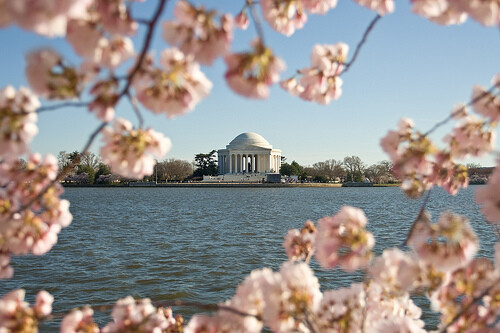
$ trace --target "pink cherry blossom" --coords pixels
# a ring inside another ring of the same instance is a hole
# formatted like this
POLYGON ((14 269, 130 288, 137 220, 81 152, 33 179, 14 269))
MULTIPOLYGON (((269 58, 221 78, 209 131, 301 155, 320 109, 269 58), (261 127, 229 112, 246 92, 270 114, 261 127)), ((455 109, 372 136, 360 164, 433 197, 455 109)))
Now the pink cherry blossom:
POLYGON ((250 23, 248 16, 245 10, 243 10, 234 18, 234 22, 237 27, 243 30, 246 30, 248 27, 250 23))
POLYGON ((288 332, 299 326, 300 321, 305 319, 307 314, 317 311, 319 305, 322 297, 317 279, 308 265, 304 263, 295 264, 291 262, 285 262, 281 267, 279 276, 269 277, 265 291, 265 307, 263 311, 263 322, 275 332, 288 332))
POLYGON ((90 307, 86 307, 81 310, 73 310, 63 318, 60 328, 60 333, 77 333, 81 332, 90 333, 99 333, 99 328, 95 323, 93 319, 93 311, 90 307))
POLYGON ((492 26, 500 24, 500 4, 498 0, 470 0, 468 1, 461 1, 464 8, 471 17, 482 24, 486 26, 492 26))
POLYGON ((302 28, 307 20, 307 16, 302 7, 302 2, 291 0, 278 1, 270 0, 262 0, 260 3, 264 18, 270 25, 273 29, 287 36, 291 35, 298 29, 302 28))
POLYGON ((321 332, 342 332, 347 328, 346 332, 359 332, 363 331, 364 321, 365 320, 366 296, 363 285, 355 283, 348 288, 341 288, 337 290, 329 290, 324 292, 323 297, 316 313, 318 325, 321 332))
MULTIPOLYGON (((472 106, 475 112, 487 118, 493 122, 498 122, 500 119, 500 96, 496 96, 489 92, 484 88, 480 86, 474 86, 472 96, 471 98, 474 102, 472 106)), ((493 83, 494 85, 499 84, 494 81, 493 83)))
MULTIPOLYGON (((262 317, 266 305, 265 303, 266 291, 269 285, 273 285, 279 278, 279 274, 267 268, 252 271, 237 288, 234 296, 225 305, 251 315, 262 317)), ((239 326, 239 330, 246 332, 261 332, 263 327, 262 321, 252 316, 240 316, 219 309, 218 317, 223 321, 230 321, 239 326)))
POLYGON ((333 45, 314 45, 311 55, 311 67, 302 69, 298 72, 302 75, 299 79, 298 82, 293 78, 281 82, 281 87, 293 95, 297 95, 303 99, 325 105, 341 97, 342 91, 342 79, 338 76, 342 73, 348 50, 348 46, 343 43, 338 43, 333 45))
POLYGON ((111 0, 109 1, 96 1, 95 3, 97 12, 100 14, 100 21, 103 25, 106 30, 111 34, 119 34, 134 35, 138 28, 138 23, 132 19, 125 3, 125 1, 121 0, 111 0))
POLYGON ((36 298, 36 302, 33 308, 38 317, 44 317, 49 315, 52 311, 52 304, 54 300, 53 296, 51 295, 47 292, 43 290, 37 294, 36 298))
POLYGON ((487 185, 476 190, 475 197, 476 202, 481 206, 481 211, 487 221, 491 223, 500 223, 500 161, 498 159, 496 168, 490 176, 487 185))
POLYGON ((154 156, 161 158, 170 150, 171 144, 170 139, 164 137, 163 134, 156 132, 150 128, 145 130, 141 129, 133 129, 132 124, 127 120, 118 117, 114 122, 113 128, 105 127, 102 131, 104 145, 100 152, 104 162, 110 165, 113 172, 126 177, 141 179, 146 175, 152 175, 155 162, 154 156))
POLYGON ((67 22, 69 18, 81 18, 87 15, 87 9, 92 0, 47 0, 43 1, 33 0, 17 0, 15 1, 8 1, 5 8, 11 16, 13 21, 21 27, 49 37, 60 36, 64 36, 66 32, 67 22))
POLYGON ((95 84, 89 92, 97 97, 89 104, 88 108, 90 112, 95 112, 98 118, 105 122, 109 122, 113 119, 115 114, 114 107, 118 99, 118 82, 115 80, 111 80, 107 81, 100 81, 95 84))
POLYGON ((194 7, 184 0, 179 0, 174 10, 174 15, 178 21, 168 21, 163 24, 163 36, 165 40, 173 46, 178 47, 182 52, 193 55, 196 61, 206 65, 211 65, 215 59, 229 51, 230 44, 233 38, 233 19, 231 15, 227 14, 221 15, 219 19, 220 23, 214 20, 216 12, 212 10, 208 11, 203 7, 194 7))
POLYGON ((100 40, 104 39, 102 32, 97 29, 96 23, 89 20, 82 20, 84 19, 76 20, 77 19, 68 21, 66 39, 71 45, 77 54, 93 62, 98 62, 102 57, 103 48, 99 46, 105 42, 100 40))
POLYGON ((395 7, 394 0, 355 0, 359 5, 364 6, 374 11, 377 11, 378 14, 382 16, 393 12, 395 7))
POLYGON ((12 291, 5 295, 0 300, 0 331, 5 332, 38 332, 38 321, 51 313, 51 306, 53 299, 53 297, 45 291, 39 292, 36 297, 36 304, 32 307, 24 300, 25 292, 23 289, 18 289, 12 291))
POLYGON ((293 229, 289 230, 286 236, 283 245, 284 248, 289 260, 302 260, 310 258, 314 251, 314 246, 316 229, 312 221, 306 221, 303 228, 301 230, 293 229))
POLYGON ((31 253, 38 255, 46 253, 57 241, 57 235, 63 227, 69 226, 73 217, 69 211, 69 202, 59 198, 63 191, 61 185, 54 183, 58 170, 57 158, 49 154, 44 159, 38 154, 30 154, 25 166, 21 169, 19 161, 7 162, 0 163, 0 181, 3 187, 0 193, 0 203, 4 208, 0 215, 2 222, 2 228, 0 228, 0 237, 4 240, 0 248, 1 254, 24 254, 31 253))
POLYGON ((0 91, 0 127, 2 135, 0 137, 0 155, 3 160, 12 160, 16 159, 21 155, 29 152, 29 144, 38 132, 38 129, 36 125, 37 115, 35 112, 40 106, 40 102, 36 96, 32 94, 30 90, 22 87, 17 91, 10 85, 0 91))
POLYGON ((483 120, 479 119, 472 115, 470 115, 465 117, 456 125, 451 134, 447 135, 444 140, 449 144, 451 154, 457 158, 462 158, 471 156, 481 156, 493 150, 496 137, 496 133, 490 126, 485 126, 486 124, 483 120))
POLYGON ((227 70, 225 74, 226 81, 231 89, 242 96, 261 99, 269 97, 269 86, 279 81, 279 72, 283 71, 285 67, 284 62, 273 54, 271 50, 263 45, 259 39, 253 42, 254 49, 253 52, 227 54, 224 59, 227 66, 227 70))
POLYGON ((411 0, 413 5, 412 10, 416 13, 433 21, 438 24, 446 25, 455 24, 460 24, 464 22, 467 18, 467 14, 463 10, 462 4, 458 1, 442 0, 411 0))
POLYGON ((212 85, 200 69, 199 64, 195 62, 192 55, 185 55, 177 49, 167 49, 162 52, 161 59, 162 68, 145 67, 133 82, 133 86, 137 93, 138 100, 147 108, 155 113, 164 113, 170 118, 183 114, 193 109, 201 100, 209 95, 212 85))
POLYGON ((489 259, 483 258, 479 258, 473 260, 466 266, 451 273, 449 280, 430 296, 432 306, 434 310, 441 312, 441 320, 442 324, 449 323, 459 312, 464 311, 461 317, 450 328, 450 332, 471 331, 475 331, 492 323, 496 320, 500 311, 498 307, 498 300, 493 300, 498 294, 499 289, 490 287, 496 285, 499 277, 498 272, 493 269, 492 263, 489 259), (483 297, 481 301, 476 304, 473 299, 480 296, 487 288, 493 289, 483 297))
POLYGON ((9 265, 10 263, 10 255, 6 254, 0 254, 0 279, 8 279, 12 278, 14 272, 13 268, 9 265))
POLYGON ((316 242, 316 258, 323 268, 333 268, 338 265, 348 271, 353 271, 359 268, 365 267, 368 263, 372 255, 371 249, 374 245, 374 239, 372 234, 365 229, 367 219, 362 210, 360 209, 344 205, 336 215, 321 218, 317 223, 316 242))
POLYGON ((382 256, 378 257, 374 260, 369 268, 369 272, 373 282, 378 284, 387 291, 391 293, 398 294, 404 293, 412 289, 414 283, 418 277, 420 271, 418 261, 410 254, 405 253, 396 248, 384 250, 382 256))
POLYGON ((468 221, 464 216, 452 214, 451 212, 446 212, 441 215, 436 224, 430 224, 430 220, 425 218, 418 222, 416 226, 418 230, 412 232, 408 240, 408 245, 413 248, 421 260, 433 265, 439 270, 446 272, 451 272, 468 264, 478 250, 478 240, 468 221))
POLYGON ((149 299, 134 300, 131 296, 118 300, 113 309, 111 315, 113 321, 102 328, 101 333, 136 332, 142 332, 153 333, 166 331, 171 325, 175 325, 175 321, 169 320, 165 317, 164 311, 155 308, 149 299))
POLYGON ((106 67, 113 69, 117 67, 127 60, 131 58, 134 54, 134 47, 132 42, 130 38, 117 35, 110 40, 106 39, 99 39, 99 47, 102 48, 102 56, 100 60, 100 64, 106 67))
POLYGON ((65 65, 62 58, 58 53, 51 49, 42 49, 29 53, 26 57, 27 66, 26 69, 26 74, 29 84, 35 93, 49 99, 60 99, 75 98, 80 94, 81 88, 77 71, 73 68, 65 65))
POLYGON ((309 12, 315 14, 326 14, 329 10, 334 8, 337 4, 337 0, 302 0, 303 7, 309 12))

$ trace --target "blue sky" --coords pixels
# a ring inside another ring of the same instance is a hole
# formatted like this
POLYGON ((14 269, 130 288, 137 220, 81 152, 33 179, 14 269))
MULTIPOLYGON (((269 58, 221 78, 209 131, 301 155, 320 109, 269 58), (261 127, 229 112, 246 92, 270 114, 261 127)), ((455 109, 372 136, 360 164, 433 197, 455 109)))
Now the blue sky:
MULTIPOLYGON (((414 120, 418 129, 425 131, 447 116, 455 103, 468 101, 473 84, 489 86, 490 80, 499 70, 500 44, 498 27, 486 28, 471 20, 460 26, 445 27, 437 25, 411 13, 409 1, 397 1, 395 13, 385 16, 375 27, 356 62, 344 77, 343 94, 341 98, 326 106, 314 104, 289 95, 278 86, 272 87, 270 99, 255 101, 238 96, 231 92, 224 81, 225 64, 220 58, 210 67, 201 67, 214 85, 211 95, 200 103, 193 112, 173 119, 144 110, 145 123, 171 138, 174 147, 165 158, 173 157, 192 161, 195 154, 225 147, 234 137, 243 132, 257 132, 282 151, 289 161, 295 160, 304 166, 332 158, 341 159, 349 155, 356 155, 369 165, 388 158, 379 147, 379 140, 390 129, 394 129, 400 117, 408 117, 414 120)), ((297 69, 309 66, 312 47, 316 44, 333 44, 341 41, 349 44, 351 56, 365 29, 376 14, 350 0, 339 0, 337 7, 324 16, 310 15, 305 27, 290 37, 277 34, 264 23, 265 42, 287 63, 287 69, 281 78, 290 77, 297 69)), ((41 114, 39 118, 39 133, 32 144, 32 151, 57 154, 61 150, 72 151, 81 149, 89 135, 98 124, 94 116, 83 109, 68 108, 41 114)), ((48 39, 14 27, 0 30, 0 88, 10 84, 15 87, 26 86, 24 55, 30 50, 45 46, 54 47, 76 65, 80 60, 62 38, 48 39)), ((251 25, 247 31, 236 30, 231 51, 244 51, 255 36, 255 28, 251 25)), ((236 15, 245 1, 228 0, 194 1, 236 15)), ((156 5, 155 0, 134 4, 133 12, 137 17, 148 18, 156 5)), ((168 46, 161 37, 161 29, 157 28, 152 46, 157 55, 168 46)), ((137 123, 128 103, 120 103, 117 109, 118 116, 125 117, 137 123)), ((134 38, 136 50, 140 48, 145 31, 142 27, 134 38)), ((496 158, 492 155, 474 161, 486 166, 494 164, 496 158)), ((162 20, 171 19, 174 1, 169 1, 162 20)), ((448 126, 432 135, 439 143, 448 126)), ((97 153, 101 144, 98 139, 90 149, 97 153)))

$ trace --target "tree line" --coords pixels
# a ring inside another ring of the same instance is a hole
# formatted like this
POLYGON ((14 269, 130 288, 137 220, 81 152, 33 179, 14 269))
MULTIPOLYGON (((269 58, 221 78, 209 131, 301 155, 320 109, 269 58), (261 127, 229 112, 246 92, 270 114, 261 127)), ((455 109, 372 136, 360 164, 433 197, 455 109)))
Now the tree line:
POLYGON ((330 159, 322 162, 315 163, 311 166, 305 167, 294 161, 288 164, 283 156, 280 172, 282 176, 297 176, 299 180, 304 181, 309 180, 317 182, 347 182, 351 181, 358 182, 362 182, 366 179, 375 183, 397 183, 398 181, 392 173, 392 163, 388 161, 382 161, 372 165, 368 166, 357 156, 348 156, 341 160, 330 159))
MULTIPOLYGON (((399 181, 392 173, 393 164, 386 160, 367 166, 358 156, 347 156, 342 160, 331 159, 315 163, 311 166, 303 166, 295 161, 287 164, 286 157, 282 156, 282 162, 280 174, 284 176, 297 176, 299 181, 330 182, 362 182, 366 179, 375 183, 398 183, 399 181)), ((173 158, 157 161, 152 175, 144 177, 143 181, 150 182, 165 182, 195 180, 201 180, 204 175, 218 175, 218 168, 216 158, 216 151, 212 150, 208 153, 200 153, 195 155, 194 162, 173 158)), ((80 157, 80 161, 69 170, 63 182, 82 184, 106 184, 127 182, 136 180, 126 178, 113 174, 109 166, 102 162, 101 158, 90 151, 80 157)), ((80 155, 78 151, 71 152, 61 151, 58 156, 58 161, 60 170, 74 164, 74 160, 80 155)), ((488 176, 480 174, 483 168, 478 164, 470 163, 466 166, 472 170, 480 170, 472 173, 471 181, 478 183, 484 183, 488 176), (476 177, 480 180, 475 181, 476 177)))

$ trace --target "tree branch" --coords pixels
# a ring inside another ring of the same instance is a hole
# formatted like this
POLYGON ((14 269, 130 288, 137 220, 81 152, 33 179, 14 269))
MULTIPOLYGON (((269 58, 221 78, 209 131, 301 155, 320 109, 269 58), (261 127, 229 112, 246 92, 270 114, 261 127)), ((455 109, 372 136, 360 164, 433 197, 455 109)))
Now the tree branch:
POLYGON ((88 106, 89 103, 87 102, 68 102, 64 103, 41 107, 36 110, 37 113, 45 112, 46 111, 50 111, 62 108, 69 107, 84 107, 88 106))
POLYGON ((152 38, 156 24, 166 4, 167 0, 160 0, 159 4, 152 19, 151 20, 148 25, 148 28, 143 46, 137 61, 134 67, 128 76, 127 81, 125 86, 119 95, 118 100, 122 97, 128 93, 131 84, 134 77, 137 73, 141 67, 144 59, 151 43, 152 38))
POLYGON ((373 29, 375 25, 382 17, 383 16, 378 15, 370 22, 369 26, 366 29, 361 40, 358 44, 356 48, 353 56, 351 60, 346 64, 344 68, 343 73, 347 72, 352 65, 356 60, 362 47, 365 43, 367 40, 368 36, 373 29))
POLYGON ((449 121, 456 115, 462 111, 465 107, 470 106, 471 106, 489 94, 492 93, 496 86, 494 84, 493 86, 483 93, 475 98, 471 100, 461 108, 452 113, 445 119, 437 123, 429 130, 425 133, 422 135, 427 136, 441 126, 445 124, 449 121))

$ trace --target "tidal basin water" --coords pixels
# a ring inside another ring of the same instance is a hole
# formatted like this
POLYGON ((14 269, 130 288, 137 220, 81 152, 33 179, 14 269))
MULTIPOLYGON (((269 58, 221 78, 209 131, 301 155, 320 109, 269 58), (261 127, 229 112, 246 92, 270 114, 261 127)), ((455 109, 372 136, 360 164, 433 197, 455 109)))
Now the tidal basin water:
MULTIPOLYGON (((67 188, 64 197, 71 201, 72 224, 60 232, 58 244, 47 255, 14 257, 12 262, 15 272, 13 280, 0 280, 0 296, 15 288, 26 288, 28 301, 32 302, 37 291, 45 289, 55 297, 54 312, 61 312, 86 304, 95 305, 112 304, 119 298, 129 295, 142 298, 148 297, 155 301, 179 299, 209 303, 221 302, 231 297, 236 287, 252 270, 268 266, 277 271, 286 257, 282 247, 283 238, 289 229, 301 227, 306 220, 314 220, 336 213, 343 204, 363 208, 369 221, 367 227, 375 236, 377 253, 388 247, 402 247, 408 231, 419 210, 422 200, 406 199, 399 188, 67 188)), ((440 211, 447 210, 466 215, 481 240, 480 256, 492 257, 495 236, 491 228, 483 219, 473 199, 474 191, 479 187, 471 186, 454 197, 439 189, 433 190, 428 206, 435 222, 440 211)), ((351 282, 363 280, 361 274, 347 274, 340 270, 322 270, 313 259, 312 266, 316 272, 323 290, 348 286, 351 282)), ((42 326, 42 331, 49 332, 56 331, 57 321, 52 321, 42 326)), ((197 310, 190 308, 175 308, 174 313, 181 313, 189 317, 197 310)), ((108 313, 95 316, 101 325, 109 321, 108 313)))

